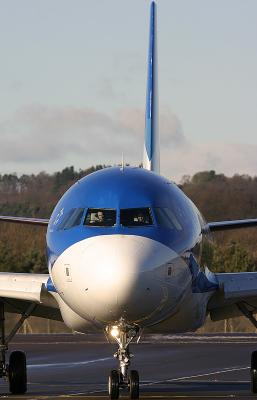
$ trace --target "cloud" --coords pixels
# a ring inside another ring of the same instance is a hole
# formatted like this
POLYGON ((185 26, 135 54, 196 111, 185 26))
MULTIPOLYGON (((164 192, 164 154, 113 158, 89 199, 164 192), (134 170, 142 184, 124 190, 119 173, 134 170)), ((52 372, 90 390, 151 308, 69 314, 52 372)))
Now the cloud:
POLYGON ((117 87, 113 84, 113 79, 107 77, 102 79, 90 82, 90 89, 98 99, 104 99, 104 101, 112 101, 117 100, 120 96, 120 95, 117 91, 117 87))
POLYGON ((37 164, 38 162, 55 163, 62 160, 65 162, 65 157, 70 156, 74 156, 74 163, 76 158, 81 156, 88 157, 91 163, 94 158, 93 153, 97 157, 102 155, 104 151, 112 157, 118 147, 119 131, 122 127, 113 119, 107 115, 88 108, 83 109, 71 107, 59 108, 51 108, 37 105, 19 109, 11 119, 0 124, 0 157, 1 161, 10 161, 22 163, 33 163, 37 164))
POLYGON ((256 160, 257 145, 233 143, 206 143, 198 144, 188 143, 174 152, 173 153, 171 148, 164 149, 163 156, 163 170, 166 176, 178 182, 180 181, 183 175, 193 175, 195 172, 214 169, 217 173, 223 173, 228 176, 232 176, 236 173, 243 174, 248 174, 252 176, 257 175, 257 158, 256 160))
MULTIPOLYGON (((120 110, 111 115, 88 108, 64 107, 48 107, 41 105, 31 105, 20 109, 8 120, 0 123, 0 171, 10 168, 18 173, 26 171, 37 172, 42 169, 52 171, 71 164, 79 168, 84 168, 93 164, 100 163, 112 164, 120 162, 122 152, 124 153, 126 162, 137 165, 142 161, 144 130, 144 114, 142 110, 129 108, 120 110)), ((165 131, 164 139, 167 143, 173 141, 174 145, 183 139, 178 122, 173 114, 163 116, 165 131)))
MULTIPOLYGON (((133 165, 138 165, 142 160, 144 133, 144 111, 136 108, 124 108, 113 114, 104 113, 91 108, 65 107, 48 107, 41 105, 30 105, 16 111, 9 120, 0 122, 0 172, 36 173, 42 170, 49 172, 57 171, 69 165, 73 165, 78 169, 101 163, 110 164, 120 163, 122 151, 125 156, 125 161, 133 165)), ((178 182, 183 175, 192 175, 196 172, 211 169, 230 175, 237 173, 244 173, 257 176, 257 145, 230 143, 209 143, 195 144, 190 142, 184 134, 179 119, 169 109, 165 109, 160 115, 161 163, 161 172, 166 176, 178 182)))

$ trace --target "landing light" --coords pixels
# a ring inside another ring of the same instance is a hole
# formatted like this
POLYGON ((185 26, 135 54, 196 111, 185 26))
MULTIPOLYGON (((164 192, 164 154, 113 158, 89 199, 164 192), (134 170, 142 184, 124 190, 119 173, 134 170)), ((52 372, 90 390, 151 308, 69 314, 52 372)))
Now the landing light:
POLYGON ((119 336, 119 330, 118 326, 113 326, 111 329, 110 334, 111 332, 111 334, 114 338, 118 338, 119 336))

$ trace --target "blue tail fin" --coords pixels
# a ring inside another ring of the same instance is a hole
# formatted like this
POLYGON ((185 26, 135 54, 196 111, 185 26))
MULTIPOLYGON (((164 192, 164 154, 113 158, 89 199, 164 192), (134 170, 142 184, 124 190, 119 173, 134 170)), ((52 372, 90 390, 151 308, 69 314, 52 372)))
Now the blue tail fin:
POLYGON ((150 17, 150 32, 149 43, 148 66, 147 91, 146 96, 146 105, 145 128, 144 160, 143 165, 144 168, 159 173, 160 169, 159 133, 158 128, 158 92, 157 69, 157 48, 156 25, 156 4, 153 0, 151 4, 150 17))

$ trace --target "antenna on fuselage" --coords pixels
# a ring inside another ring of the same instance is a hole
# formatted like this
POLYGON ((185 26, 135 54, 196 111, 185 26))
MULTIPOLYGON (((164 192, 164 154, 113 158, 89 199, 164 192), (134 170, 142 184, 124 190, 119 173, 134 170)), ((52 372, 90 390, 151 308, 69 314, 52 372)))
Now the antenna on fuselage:
POLYGON ((122 152, 121 168, 120 169, 123 173, 124 170, 124 153, 122 152))
POLYGON ((157 15, 156 9, 157 7, 155 1, 152 1, 150 9, 150 27, 149 42, 148 65, 147 90, 146 95, 146 104, 145 127, 144 157, 143 166, 146 169, 159 173, 160 171, 159 131, 158 114, 158 90, 157 67, 157 37, 156 30, 157 32, 156 19, 157 15))

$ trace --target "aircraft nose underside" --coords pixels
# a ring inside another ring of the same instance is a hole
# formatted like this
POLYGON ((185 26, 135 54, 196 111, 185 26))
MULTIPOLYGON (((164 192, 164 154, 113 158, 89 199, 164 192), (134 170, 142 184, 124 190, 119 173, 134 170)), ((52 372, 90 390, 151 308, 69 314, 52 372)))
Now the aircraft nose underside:
POLYGON ((176 260, 177 256, 175 252, 160 243, 148 238, 131 235, 108 235, 104 236, 98 236, 83 240, 68 248, 57 260, 52 272, 54 282, 64 301, 76 312, 82 317, 92 320, 97 320, 104 323, 114 320, 122 316, 131 321, 149 320, 155 314, 161 311, 168 301, 171 301, 165 280, 159 272, 170 262, 176 260))

